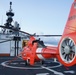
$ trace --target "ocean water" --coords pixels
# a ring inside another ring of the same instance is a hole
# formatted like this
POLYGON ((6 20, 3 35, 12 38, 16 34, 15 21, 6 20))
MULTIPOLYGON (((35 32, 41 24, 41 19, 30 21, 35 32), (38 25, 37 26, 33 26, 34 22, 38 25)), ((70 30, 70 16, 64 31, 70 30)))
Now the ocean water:
MULTIPOLYGON (((14 51, 15 47, 14 49, 15 43, 14 41, 7 41, 9 42, 1 43, 0 44, 0 54, 5 53, 10 53, 12 57, 14 55, 15 49, 14 51)), ((59 42, 60 38, 61 37, 40 37, 36 38, 37 39, 41 38, 39 39, 42 41, 43 41, 46 46, 57 46, 59 42)), ((19 44, 19 53, 22 51, 20 51, 22 48, 22 41, 20 41, 19 44)), ((0 41, 4 41, 2 40, 0 40, 0 41)))

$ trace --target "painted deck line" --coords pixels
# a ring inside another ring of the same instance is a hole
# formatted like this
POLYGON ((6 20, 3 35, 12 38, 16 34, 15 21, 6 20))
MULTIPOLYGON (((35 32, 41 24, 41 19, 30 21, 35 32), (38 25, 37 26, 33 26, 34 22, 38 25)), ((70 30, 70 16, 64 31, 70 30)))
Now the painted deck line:
POLYGON ((56 71, 47 67, 42 66, 42 68, 43 68, 49 71, 54 73, 56 75, 65 75, 63 73, 59 72, 56 71))
POLYGON ((38 75, 51 75, 48 73, 37 73, 39 74, 35 74, 38 75))
MULTIPOLYGON (((35 68, 31 67, 23 67, 11 66, 8 64, 6 64, 10 61, 4 61, 6 62, 2 62, 1 65, 5 67, 13 68, 20 69, 43 69, 44 66, 34 67, 35 68)), ((59 65, 54 66, 50 66, 46 67, 49 69, 50 68, 56 68, 62 66, 59 62, 59 65)), ((56 63, 57 63, 57 62, 56 61, 56 63)))

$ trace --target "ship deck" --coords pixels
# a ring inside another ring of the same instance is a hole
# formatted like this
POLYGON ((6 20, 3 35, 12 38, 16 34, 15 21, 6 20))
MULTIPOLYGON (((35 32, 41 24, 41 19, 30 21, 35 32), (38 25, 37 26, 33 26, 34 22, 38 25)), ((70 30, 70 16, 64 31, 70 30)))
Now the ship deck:
POLYGON ((14 57, 0 57, 0 75, 15 75, 13 74, 18 75, 76 75, 76 66, 70 67, 71 68, 66 68, 58 62, 54 62, 53 60, 47 60, 47 64, 45 60, 45 64, 41 65, 40 63, 35 63, 35 65, 33 66, 26 65, 28 66, 26 66, 24 61, 20 60, 22 59, 17 59, 14 57))

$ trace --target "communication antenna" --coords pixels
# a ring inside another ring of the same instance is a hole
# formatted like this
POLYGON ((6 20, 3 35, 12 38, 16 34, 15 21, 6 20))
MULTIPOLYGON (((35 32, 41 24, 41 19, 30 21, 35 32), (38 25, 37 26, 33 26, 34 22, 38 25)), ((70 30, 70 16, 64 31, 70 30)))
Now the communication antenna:
POLYGON ((12 2, 10 2, 10 11, 9 9, 10 13, 12 10, 11 5, 12 7, 12 2))

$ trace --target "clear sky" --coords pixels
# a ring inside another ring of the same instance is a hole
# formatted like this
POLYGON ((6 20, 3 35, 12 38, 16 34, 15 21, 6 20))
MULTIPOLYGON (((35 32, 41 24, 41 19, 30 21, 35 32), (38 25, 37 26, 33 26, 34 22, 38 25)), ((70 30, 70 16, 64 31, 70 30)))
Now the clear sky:
MULTIPOLYGON (((62 34, 67 20, 71 5, 74 0, 11 0, 13 3, 12 7, 13 9, 14 14, 15 12, 14 21, 18 21, 21 27, 21 30, 31 33, 44 34, 50 34, 50 35, 54 34, 52 35, 57 34, 62 34)), ((6 16, 6 11, 10 10, 9 9, 9 4, 10 0, 0 0, 0 24, 4 24, 5 22, 7 17, 6 16)))

